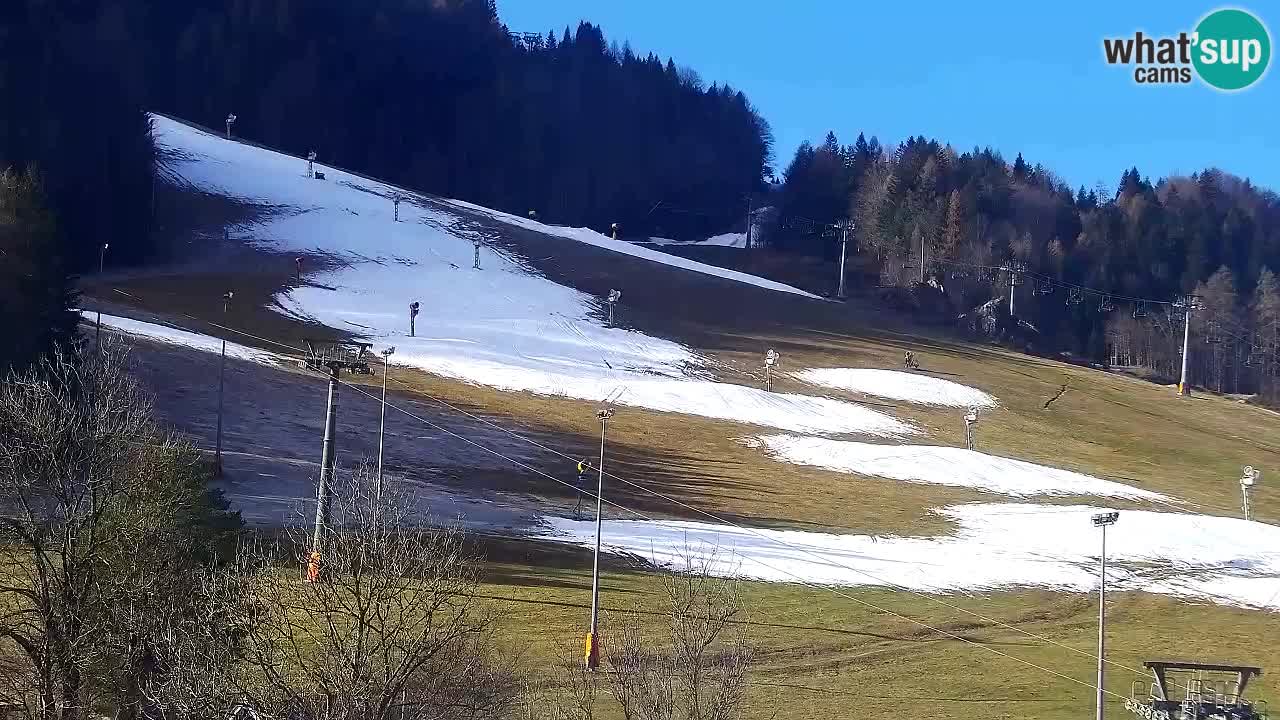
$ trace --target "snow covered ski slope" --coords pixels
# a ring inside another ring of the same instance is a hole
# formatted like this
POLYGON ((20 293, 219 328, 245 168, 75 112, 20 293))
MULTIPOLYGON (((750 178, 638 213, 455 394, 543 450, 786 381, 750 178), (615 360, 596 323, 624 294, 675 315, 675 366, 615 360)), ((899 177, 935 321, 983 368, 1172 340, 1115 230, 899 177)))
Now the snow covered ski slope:
MULTIPOLYGON (((284 311, 368 338, 378 348, 395 345, 394 362, 467 382, 501 389, 570 397, 738 421, 796 432, 857 433, 883 437, 912 434, 913 427, 884 413, 850 402, 798 394, 768 393, 753 387, 715 382, 703 358, 682 344, 605 325, 602 300, 548 280, 518 257, 496 249, 462 214, 397 188, 329 168, 323 181, 307 178, 305 160, 232 141, 156 115, 154 130, 169 173, 198 189, 270 210, 236 232, 271 250, 322 254, 336 262, 336 269, 306 274, 307 284, 275 298, 284 311), (409 337, 408 304, 421 303, 415 337, 409 337), (396 223, 391 196, 404 194, 396 223), (473 267, 475 242, 481 243, 479 269, 473 267)), ((788 286, 618 242, 590 230, 558 228, 458 202, 459 206, 554 236, 780 292, 806 294, 788 286)))
MULTIPOLYGON (((1048 506, 1012 503, 958 505, 933 511, 959 525, 955 534, 943 537, 868 536, 736 527, 693 521, 606 521, 602 536, 610 551, 633 555, 660 565, 679 565, 691 558, 711 559, 714 572, 763 580, 853 586, 885 586, 927 593, 951 593, 1035 586, 1086 593, 1096 587, 1097 536, 1080 530, 1100 508, 1089 506, 1048 506)), ((1237 606, 1280 610, 1280 528, 1239 519, 1144 511, 1123 511, 1123 521, 1110 528, 1108 553, 1116 589, 1143 591, 1237 606)), ((594 522, 547 517, 541 537, 583 545, 594 544, 594 522)))

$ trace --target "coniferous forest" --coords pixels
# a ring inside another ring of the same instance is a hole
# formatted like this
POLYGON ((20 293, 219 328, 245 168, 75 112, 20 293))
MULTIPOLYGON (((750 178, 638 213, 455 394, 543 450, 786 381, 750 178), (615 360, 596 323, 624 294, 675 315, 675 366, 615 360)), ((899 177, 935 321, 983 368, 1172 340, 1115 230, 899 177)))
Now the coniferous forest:
POLYGON ((606 228, 617 221, 629 236, 699 237, 741 227, 747 203, 777 205, 779 221, 766 240, 778 254, 821 255, 834 265, 837 246, 829 227, 845 219, 852 223, 852 247, 869 271, 861 282, 905 290, 911 310, 967 325, 1026 349, 1144 368, 1161 379, 1176 377, 1183 310, 1160 302, 1195 293, 1192 360, 1197 381, 1225 391, 1276 393, 1280 318, 1280 203, 1275 194, 1217 168, 1155 181, 1132 168, 1112 187, 1070 188, 1049 169, 987 148, 959 152, 942 141, 913 137, 893 148, 868 139, 801 146, 787 165, 782 185, 765 185, 773 170, 770 128, 741 91, 700 79, 695 70, 611 39, 590 22, 555 30, 505 27, 492 0, 185 0, 172 2, 15 0, 0 6, 0 143, 0 252, 19 261, 0 263, 0 324, 8 331, 41 326, 29 348, 0 357, 0 365, 23 364, 35 350, 69 334, 67 272, 95 271, 104 242, 108 267, 151 260, 154 154, 145 113, 153 110, 220 129, 227 113, 236 113, 235 135, 397 183, 556 223, 606 228), (922 250, 927 290, 918 287, 922 250), (1011 281, 1017 312, 1007 315, 1011 281))
POLYGON ((1195 382, 1223 392, 1259 392, 1276 399, 1280 352, 1280 197, 1218 168, 1152 181, 1134 167, 1124 172, 1115 187, 1070 188, 1049 169, 1017 156, 1011 164, 991 148, 959 152, 942 142, 915 136, 890 149, 860 135, 852 145, 842 145, 831 133, 820 147, 801 146, 788 166, 778 196, 781 220, 772 242, 782 252, 834 256, 838 246, 827 227, 847 219, 852 225, 851 246, 875 275, 866 279, 917 312, 954 320, 982 334, 1001 337, 1019 348, 1044 353, 1068 352, 1095 362, 1135 367, 1167 382, 1178 379, 1184 315, 1180 299, 1192 294, 1190 365, 1195 382), (1008 312, 1011 281, 1015 312, 1008 312))

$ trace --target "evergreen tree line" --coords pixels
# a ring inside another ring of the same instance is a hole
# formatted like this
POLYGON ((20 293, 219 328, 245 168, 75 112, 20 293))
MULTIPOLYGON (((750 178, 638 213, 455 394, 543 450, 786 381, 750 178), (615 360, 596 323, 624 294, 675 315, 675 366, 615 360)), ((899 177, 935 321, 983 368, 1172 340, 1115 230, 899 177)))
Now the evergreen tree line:
POLYGON ((1217 169, 1151 181, 1134 168, 1124 172, 1117 188, 1071 189, 1047 167, 1027 163, 1019 153, 1012 164, 990 148, 960 153, 938 141, 915 136, 890 149, 860 135, 852 145, 843 145, 830 133, 821 146, 801 145, 788 167, 779 194, 780 226, 771 240, 780 252, 837 255, 829 227, 846 220, 852 223, 852 250, 872 274, 866 279, 891 288, 919 285, 923 250, 925 286, 916 295, 941 295, 944 302, 927 305, 972 322, 976 315, 996 315, 995 333, 1038 352, 1069 352, 1094 360, 1135 366, 1176 381, 1180 363, 1184 310, 1173 301, 1193 293, 1199 297, 1192 312, 1190 370, 1194 383, 1229 392, 1261 392, 1275 399, 1280 358, 1280 291, 1274 271, 1280 269, 1280 200, 1275 193, 1217 169), (1011 281, 1015 310, 1008 314, 1011 281))
POLYGON ((196 0, 132 8, 131 28, 142 28, 137 43, 153 109, 219 128, 228 113, 236 113, 235 134, 300 155, 315 150, 321 162, 343 166, 402 185, 523 215, 533 210, 544 221, 608 229, 615 221, 630 235, 658 228, 677 234, 720 231, 731 219, 742 218, 746 194, 759 189, 768 170, 771 140, 768 128, 742 93, 717 83, 705 88, 696 74, 667 60, 608 45, 600 28, 585 22, 561 32, 515 33, 501 23, 493 0, 388 0, 295 2, 291 0, 196 0), (651 212, 655 205, 683 209, 682 213, 651 212))
POLYGON ((320 160, 418 189, 563 224, 586 225, 606 231, 617 222, 626 234, 705 235, 743 218, 747 194, 761 189, 771 154, 770 130, 741 93, 721 84, 705 87, 694 71, 607 43, 601 29, 584 21, 573 32, 512 33, 500 23, 493 0, 314 0, 187 0, 176 2, 15 0, 0 7, 0 169, 10 171, 2 185, 0 229, 0 331, 33 339, 0 350, 0 370, 30 362, 33 351, 72 331, 65 274, 156 260, 163 251, 152 231, 155 152, 146 111, 160 111, 220 129, 229 112, 237 115, 234 134, 300 155, 315 150, 320 160))

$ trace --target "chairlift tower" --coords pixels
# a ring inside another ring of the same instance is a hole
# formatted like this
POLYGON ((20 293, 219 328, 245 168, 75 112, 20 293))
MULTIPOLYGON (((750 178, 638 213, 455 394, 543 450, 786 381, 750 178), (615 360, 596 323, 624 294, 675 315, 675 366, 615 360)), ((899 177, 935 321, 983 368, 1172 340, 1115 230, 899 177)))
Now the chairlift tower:
POLYGON ((333 479, 335 463, 336 426, 339 376, 343 369, 355 374, 372 374, 366 357, 372 345, 364 342, 328 341, 304 339, 308 355, 301 361, 304 368, 317 371, 328 370, 328 391, 326 417, 322 451, 321 469, 318 483, 316 512, 312 541, 312 558, 322 553, 323 530, 328 524, 330 509, 330 489, 333 479))
POLYGON ((227 140, 231 140, 231 135, 232 125, 237 121, 237 116, 233 113, 229 113, 225 119, 226 135, 227 140))
POLYGON ((308 160, 307 171, 307 176, 310 180, 314 178, 314 164, 318 154, 313 150, 308 153, 307 160, 308 160))
POLYGON ((1125 702, 1125 708, 1136 716, 1152 720, 1206 720, 1226 718, 1233 720, 1267 720, 1266 701, 1252 701, 1244 697, 1249 681, 1262 675, 1261 668, 1252 666, 1172 661, 1146 661, 1143 665, 1153 673, 1152 682, 1134 681, 1130 696, 1125 702))
MULTIPOLYGON (((1003 264, 1001 269, 1010 273, 1009 316, 1014 318, 1015 302, 1015 291, 1016 287, 1021 285, 1025 282, 1021 274, 1026 272, 1027 268, 1026 264, 1020 261, 1011 261, 1003 264)), ((922 265, 923 263, 923 244, 922 246, 922 265)))
POLYGON ((1184 309, 1184 335, 1182 351, 1180 380, 1176 391, 1179 397, 1186 396, 1189 392, 1187 381, 1190 321, 1192 312, 1201 308, 1199 295, 1187 295, 1175 302, 1174 307, 1184 309))

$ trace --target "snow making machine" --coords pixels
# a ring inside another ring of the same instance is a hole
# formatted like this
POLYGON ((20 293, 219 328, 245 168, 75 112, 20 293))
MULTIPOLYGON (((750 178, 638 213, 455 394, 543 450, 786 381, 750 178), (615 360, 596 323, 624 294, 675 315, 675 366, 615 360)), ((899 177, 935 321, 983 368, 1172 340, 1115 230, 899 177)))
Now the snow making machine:
POLYGON ((1266 702, 1246 700, 1245 692, 1250 680, 1261 675, 1261 668, 1249 666, 1167 661, 1148 661, 1143 665, 1153 673, 1152 682, 1135 681, 1131 695, 1124 705, 1131 713, 1148 720, 1267 720, 1266 702))

